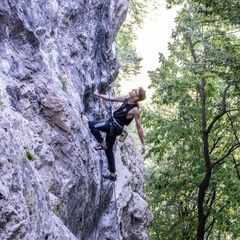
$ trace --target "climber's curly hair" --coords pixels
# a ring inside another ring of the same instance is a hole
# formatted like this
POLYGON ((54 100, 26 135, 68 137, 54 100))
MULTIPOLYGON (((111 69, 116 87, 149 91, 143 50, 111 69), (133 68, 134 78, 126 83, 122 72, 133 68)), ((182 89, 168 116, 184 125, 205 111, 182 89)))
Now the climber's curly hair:
POLYGON ((143 87, 139 87, 138 90, 138 101, 142 101, 146 99, 146 92, 143 87))

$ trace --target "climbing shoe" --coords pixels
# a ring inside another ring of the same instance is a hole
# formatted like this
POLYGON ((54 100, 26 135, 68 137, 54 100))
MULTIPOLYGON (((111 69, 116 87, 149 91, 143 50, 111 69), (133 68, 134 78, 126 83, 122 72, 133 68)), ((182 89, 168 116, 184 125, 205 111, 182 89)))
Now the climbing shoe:
POLYGON ((106 150, 107 148, 107 146, 103 146, 100 144, 97 146, 93 148, 98 151, 101 150, 106 150))
POLYGON ((102 176, 106 179, 108 179, 112 181, 116 181, 117 177, 117 175, 114 177, 110 175, 112 174, 108 175, 104 175, 102 176))

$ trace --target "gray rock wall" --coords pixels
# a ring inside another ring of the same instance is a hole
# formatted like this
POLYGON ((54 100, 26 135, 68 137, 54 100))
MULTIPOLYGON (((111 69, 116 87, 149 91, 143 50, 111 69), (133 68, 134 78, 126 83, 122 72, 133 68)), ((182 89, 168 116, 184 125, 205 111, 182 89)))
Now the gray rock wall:
POLYGON ((107 162, 104 154, 100 154, 93 149, 96 143, 87 126, 87 120, 92 119, 98 115, 107 116, 107 112, 102 113, 98 100, 92 94, 94 88, 100 85, 103 92, 108 90, 108 83, 115 81, 119 67, 119 63, 115 55, 113 46, 116 35, 127 14, 128 0, 74 0, 70 1, 52 0, 1 0, 0 9, 0 198, 0 239, 7 240, 24 239, 28 240, 75 239, 87 240, 92 239, 136 239, 147 240, 147 224, 150 214, 143 191, 143 185, 146 177, 143 161, 129 137, 124 144, 116 143, 116 162, 118 178, 116 184, 102 179, 101 172, 107 173, 107 162))

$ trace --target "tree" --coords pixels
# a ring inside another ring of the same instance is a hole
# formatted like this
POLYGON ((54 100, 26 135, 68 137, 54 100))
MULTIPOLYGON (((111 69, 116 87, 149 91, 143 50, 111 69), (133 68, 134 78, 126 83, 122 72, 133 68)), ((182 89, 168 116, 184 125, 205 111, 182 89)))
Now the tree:
MULTIPOLYGON (((239 203, 238 204, 240 184, 238 175, 240 138, 239 112, 240 108, 239 94, 240 72, 239 40, 235 34, 237 30, 236 25, 238 17, 234 18, 235 10, 231 11, 231 6, 226 10, 229 17, 223 19, 224 13, 218 14, 217 5, 222 7, 221 3, 217 3, 211 15, 199 9, 207 9, 203 1, 189 1, 183 8, 177 18, 177 29, 172 33, 173 43, 168 45, 171 53, 168 59, 160 54, 160 67, 154 71, 150 72, 152 87, 155 91, 153 99, 154 110, 146 111, 144 121, 148 130, 147 141, 153 145, 147 157, 154 159, 153 166, 150 170, 150 176, 147 194, 153 210, 161 214, 161 221, 155 213, 156 222, 160 221, 164 228, 161 233, 153 226, 153 239, 207 239, 226 234, 238 237, 239 228, 237 224, 239 203)), ((237 6, 237 1, 233 1, 237 6)))
POLYGON ((141 28, 145 18, 146 18, 150 10, 149 5, 154 8, 158 5, 157 0, 133 0, 129 2, 129 9, 127 17, 122 26, 120 30, 116 39, 116 52, 121 64, 120 72, 118 81, 121 81, 121 79, 126 79, 130 80, 132 75, 136 75, 140 73, 142 57, 138 54, 135 47, 134 42, 137 38, 136 32, 137 28, 141 28))
POLYGON ((145 9, 146 9, 146 2, 138 1, 134 0, 129 2, 129 9, 127 17, 120 30, 116 39, 116 51, 121 64, 120 74, 120 78, 128 78, 132 75, 138 75, 141 67, 140 63, 142 59, 137 53, 135 48, 134 43, 137 37, 135 31, 136 27, 141 27, 144 18, 147 13, 145 9))

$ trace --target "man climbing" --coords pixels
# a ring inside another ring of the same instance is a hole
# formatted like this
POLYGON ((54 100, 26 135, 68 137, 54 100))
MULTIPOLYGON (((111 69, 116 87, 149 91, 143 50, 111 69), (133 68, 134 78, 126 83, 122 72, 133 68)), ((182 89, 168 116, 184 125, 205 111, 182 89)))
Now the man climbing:
POLYGON ((137 130, 142 146, 142 154, 146 153, 145 152, 145 148, 144 135, 142 126, 140 118, 140 113, 139 109, 138 102, 146 99, 146 92, 141 86, 137 89, 132 89, 128 96, 120 96, 110 97, 106 95, 100 94, 96 89, 93 94, 101 99, 106 100, 113 102, 123 102, 119 109, 118 109, 113 113, 113 117, 108 120, 107 122, 94 120, 88 122, 91 132, 99 143, 99 145, 94 149, 99 150, 105 150, 106 156, 107 156, 110 173, 110 175, 103 177, 112 181, 116 181, 116 175, 115 160, 113 152, 113 146, 115 142, 117 136, 121 134, 123 130, 124 125, 129 125, 132 120, 135 119, 136 126, 137 130), (106 133, 106 139, 104 140, 100 132, 101 131, 106 133))

